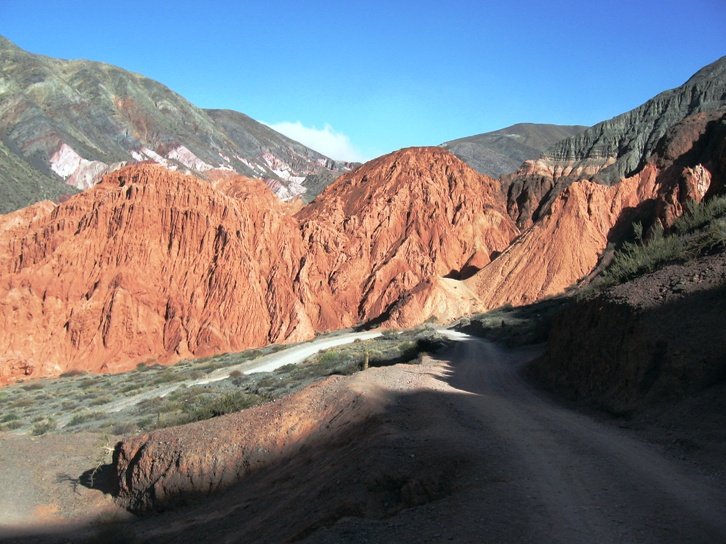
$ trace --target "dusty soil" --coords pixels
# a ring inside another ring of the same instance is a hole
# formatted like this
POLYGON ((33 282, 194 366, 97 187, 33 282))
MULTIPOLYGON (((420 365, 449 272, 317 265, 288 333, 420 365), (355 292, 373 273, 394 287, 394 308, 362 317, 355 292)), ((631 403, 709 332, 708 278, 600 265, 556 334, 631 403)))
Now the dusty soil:
POLYGON ((82 433, 70 435, 46 435, 37 437, 4 433, 0 435, 0 530, 0 540, 4 541, 11 534, 55 533, 79 525, 95 525, 131 518, 130 514, 115 504, 111 497, 81 484, 81 475, 109 458, 103 448, 114 440, 96 433, 82 433))
MULTIPOLYGON (((224 491, 203 498, 181 497, 187 504, 161 505, 162 512, 142 514, 128 521, 108 522, 63 534, 61 526, 12 538, 6 530, 6 540, 20 542, 114 541, 137 542, 442 542, 713 542, 726 540, 726 478, 701 457, 674 453, 666 444, 650 441, 650 435, 566 407, 521 379, 520 370, 533 351, 504 351, 484 341, 472 339, 455 343, 449 350, 420 364, 371 369, 347 378, 333 378, 316 386, 319 392, 295 397, 295 403, 275 402, 279 414, 325 413, 336 399, 346 399, 337 428, 330 430, 331 418, 321 417, 321 431, 301 437, 293 455, 274 456, 224 491)), ((50 462, 44 457, 52 445, 25 437, 1 443, 4 478, 13 473, 21 512, 27 513, 14 521, 31 521, 33 510, 66 485, 60 510, 78 521, 81 510, 87 520, 114 509, 109 499, 99 491, 84 489, 76 496, 67 483, 34 484, 28 461, 36 466, 65 459, 61 452, 50 462)), ((48 475, 67 470, 76 476, 92 466, 91 443, 73 438, 76 459, 64 467, 45 469, 48 475)), ((716 447, 708 450, 717 453, 722 437, 712 437, 716 447)), ((1 487, 4 502, 9 492, 1 487)))

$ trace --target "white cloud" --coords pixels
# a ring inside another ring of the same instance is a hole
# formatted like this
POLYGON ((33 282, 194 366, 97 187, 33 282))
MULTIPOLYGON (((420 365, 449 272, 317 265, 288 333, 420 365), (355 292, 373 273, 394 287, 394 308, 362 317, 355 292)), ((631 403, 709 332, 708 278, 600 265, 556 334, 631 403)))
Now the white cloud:
POLYGON ((348 136, 334 130, 328 123, 321 129, 305 126, 299 121, 293 123, 286 121, 274 124, 264 123, 274 130, 324 155, 333 159, 352 162, 363 162, 367 160, 360 151, 352 145, 348 136))

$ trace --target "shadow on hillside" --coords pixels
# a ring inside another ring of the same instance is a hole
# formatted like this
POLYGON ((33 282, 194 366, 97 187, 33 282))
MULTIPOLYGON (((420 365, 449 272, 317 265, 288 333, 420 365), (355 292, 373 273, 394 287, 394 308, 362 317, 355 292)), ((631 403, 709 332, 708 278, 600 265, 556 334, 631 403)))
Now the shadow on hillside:
MULTIPOLYGON (((610 298, 607 293, 573 304, 568 311, 555 318, 546 351, 533 365, 534 373, 552 389, 569 398, 577 400, 586 399, 595 406, 616 415, 626 415, 651 406, 676 402, 726 381, 726 284, 717 285, 686 294, 689 282, 697 287, 701 272, 709 268, 695 265, 665 269, 624 287, 634 299, 630 304, 619 298, 610 298), (647 300, 646 293, 665 300, 655 303, 647 300)), ((721 273, 711 269, 712 276, 721 273)))

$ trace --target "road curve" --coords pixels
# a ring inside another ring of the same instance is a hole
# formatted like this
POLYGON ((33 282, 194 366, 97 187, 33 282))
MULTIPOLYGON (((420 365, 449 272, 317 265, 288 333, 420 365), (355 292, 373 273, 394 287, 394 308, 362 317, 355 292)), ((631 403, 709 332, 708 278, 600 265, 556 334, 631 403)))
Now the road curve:
MULTIPOLYGON (((513 528, 509 535, 516 541, 577 543, 584 542, 726 542, 726 491, 718 482, 666 456, 655 447, 621 429, 561 406, 524 381, 519 374, 527 357, 517 357, 483 340, 459 336, 458 341, 442 358, 450 362, 449 385, 468 394, 455 396, 458 415, 479 423, 482 436, 496 447, 490 452, 499 459, 500 478, 507 482, 507 501, 489 501, 489 508, 526 512, 526 527, 513 528)), ((507 512, 497 514, 507 520, 507 512)))
MULTIPOLYGON (((118 412, 136 405, 143 400, 156 397, 164 397, 175 391, 182 386, 188 387, 198 385, 202 385, 229 378, 230 374, 236 370, 246 374, 261 372, 270 372, 288 364, 299 364, 320 351, 359 340, 366 340, 381 336, 380 332, 369 331, 365 332, 348 333, 330 337, 326 337, 295 345, 262 357, 212 371, 204 379, 191 379, 168 385, 164 385, 157 388, 134 395, 126 396, 107 404, 104 409, 108 413, 118 412)), ((68 414, 58 418, 58 422, 61 427, 65 425, 71 420, 73 414, 68 414)))

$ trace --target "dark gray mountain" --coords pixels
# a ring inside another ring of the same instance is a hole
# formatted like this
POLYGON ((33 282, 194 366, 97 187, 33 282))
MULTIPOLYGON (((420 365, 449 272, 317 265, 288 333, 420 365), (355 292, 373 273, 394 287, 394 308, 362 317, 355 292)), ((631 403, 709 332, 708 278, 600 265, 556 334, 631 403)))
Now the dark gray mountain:
POLYGON ((454 140, 441 144, 440 147, 448 150, 467 163, 481 173, 497 178, 501 175, 516 171, 524 161, 538 158, 542 152, 557 142, 572 136, 586 129, 586 126, 570 126, 543 124, 521 123, 500 130, 454 140))
MULTIPOLYGON (((584 179, 607 185, 612 185, 639 172, 660 145, 667 145, 668 131, 678 124, 698 117, 710 119, 704 133, 692 135, 703 139, 703 144, 720 131, 726 114, 726 56, 699 71, 681 86, 661 93, 633 110, 598 124, 578 134, 557 143, 545 151, 540 160, 524 162, 516 173, 502 176, 502 188, 507 194, 509 215, 523 228, 530 225, 549 210, 556 197, 573 183, 584 179)), ((701 145, 694 145, 694 153, 704 152, 701 145)), ((700 127, 700 122, 694 122, 693 127, 700 127)))
POLYGON ((64 194, 92 186, 106 173, 130 162, 153 161, 173 169, 209 178, 214 170, 225 170, 263 179, 283 199, 300 195, 310 200, 326 185, 354 165, 335 161, 312 150, 237 112, 200 109, 158 82, 107 64, 80 60, 60 60, 26 52, 0 36, 0 198, 0 214, 45 198, 55 199, 64 194))
POLYGON ((661 93, 637 108, 607 121, 602 122, 580 133, 554 145, 544 153, 544 157, 553 161, 566 162, 615 160, 615 162, 601 170, 593 180, 607 184, 612 184, 639 171, 668 129, 681 120, 696 113, 723 108, 726 101, 726 56, 700 70, 681 86, 661 93))

